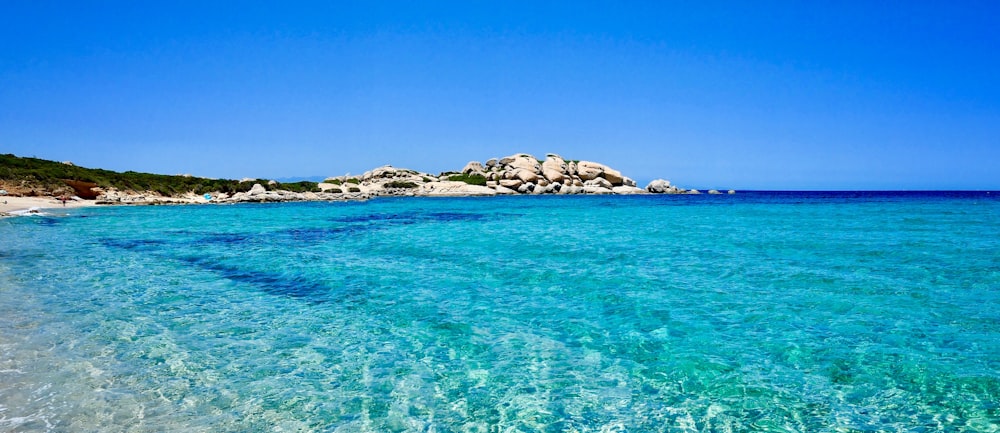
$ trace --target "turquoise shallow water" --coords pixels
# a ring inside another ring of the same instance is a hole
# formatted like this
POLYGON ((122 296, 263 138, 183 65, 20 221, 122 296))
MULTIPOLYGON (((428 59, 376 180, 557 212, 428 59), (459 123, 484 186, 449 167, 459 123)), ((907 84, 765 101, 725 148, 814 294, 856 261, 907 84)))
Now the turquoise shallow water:
POLYGON ((1000 199, 985 193, 750 193, 731 196, 583 197, 521 197, 478 199, 382 199, 366 202, 80 209, 63 216, 0 219, 0 431, 405 431, 438 432, 848 431, 1000 431, 1000 199))

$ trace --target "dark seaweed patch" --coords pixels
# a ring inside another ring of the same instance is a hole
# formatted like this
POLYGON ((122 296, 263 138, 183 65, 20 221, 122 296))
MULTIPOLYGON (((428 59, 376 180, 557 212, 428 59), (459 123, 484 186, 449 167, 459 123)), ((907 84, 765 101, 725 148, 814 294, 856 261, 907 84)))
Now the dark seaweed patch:
POLYGON ((323 296, 329 293, 330 289, 324 285, 300 276, 289 276, 276 273, 246 270, 219 262, 206 257, 187 256, 180 258, 181 260, 218 274, 223 277, 232 281, 254 285, 269 294, 294 298, 304 298, 316 303, 324 302, 323 296))
POLYGON ((98 241, 103 245, 114 248, 129 250, 145 251, 156 250, 167 243, 166 241, 153 239, 119 239, 105 238, 98 241))
POLYGON ((413 221, 417 218, 416 214, 366 214, 364 215, 354 215, 330 218, 330 221, 350 224, 359 223, 365 223, 385 221, 413 221))
POLYGON ((300 242, 320 241, 339 236, 348 235, 367 230, 369 227, 349 226, 342 227, 320 228, 299 228, 283 230, 276 234, 290 237, 292 240, 300 242))
POLYGON ((432 221, 450 222, 455 221, 480 221, 486 218, 486 214, 455 212, 431 212, 429 213, 387 214, 378 214, 356 215, 331 218, 330 221, 350 224, 363 223, 377 223, 381 224, 386 223, 399 225, 412 224, 417 222, 432 221))
POLYGON ((206 236, 201 239, 202 242, 207 243, 234 245, 244 244, 253 240, 253 236, 247 234, 233 233, 219 233, 206 236))
POLYGON ((386 228, 384 225, 368 224, 351 224, 351 225, 331 227, 294 228, 275 232, 270 236, 278 236, 292 241, 301 243, 308 242, 318 242, 361 234, 367 232, 379 230, 386 228))
POLYGON ((42 217, 37 217, 32 220, 37 224, 44 226, 53 226, 58 224, 59 222, 58 218, 49 217, 45 216, 40 216, 42 217))
POLYGON ((486 215, 482 214, 474 213, 443 212, 442 212, 431 213, 425 215, 430 220, 449 222, 456 221, 480 221, 485 219, 486 215))

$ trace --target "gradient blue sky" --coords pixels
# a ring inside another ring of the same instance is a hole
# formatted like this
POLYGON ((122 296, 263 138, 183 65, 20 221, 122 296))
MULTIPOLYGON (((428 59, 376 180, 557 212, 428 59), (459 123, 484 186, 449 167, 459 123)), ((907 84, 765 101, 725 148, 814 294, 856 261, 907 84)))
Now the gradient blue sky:
POLYGON ((429 172, 460 168, 465 162, 520 152, 605 162, 644 183, 660 176, 685 187, 758 189, 1000 189, 1000 4, 993 2, 754 1, 750 2, 536 2, 277 2, 0 1, 0 151, 109 169, 233 178, 354 174, 386 163, 429 172))

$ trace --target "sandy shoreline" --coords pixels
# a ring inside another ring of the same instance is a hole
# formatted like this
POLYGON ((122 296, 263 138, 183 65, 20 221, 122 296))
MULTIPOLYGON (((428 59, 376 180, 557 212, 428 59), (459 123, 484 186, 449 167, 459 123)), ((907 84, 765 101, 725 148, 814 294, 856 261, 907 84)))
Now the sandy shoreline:
MULTIPOLYGON (((53 197, 20 197, 2 196, 0 199, 0 213, 11 213, 26 210, 32 208, 53 209, 64 208, 63 203, 59 200, 53 197)), ((97 202, 90 200, 82 200, 78 201, 72 200, 68 200, 65 204, 65 208, 77 208, 82 207, 95 206, 97 202)))

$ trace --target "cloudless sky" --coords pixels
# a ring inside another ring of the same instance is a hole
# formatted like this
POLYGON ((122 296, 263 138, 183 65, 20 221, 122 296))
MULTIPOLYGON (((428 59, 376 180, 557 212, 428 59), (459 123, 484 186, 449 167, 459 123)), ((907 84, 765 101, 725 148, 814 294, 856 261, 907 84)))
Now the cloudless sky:
POLYGON ((1000 181, 1000 2, 767 1, 737 2, 518 1, 394 2, 387 1, 241 2, 30 1, 0 0, 0 152, 75 163, 86 167, 231 178, 272 178, 359 173, 386 163, 433 173, 462 167, 466 162, 522 152, 604 162, 641 182, 663 177, 683 187, 754 189, 997 189, 1000 181))

